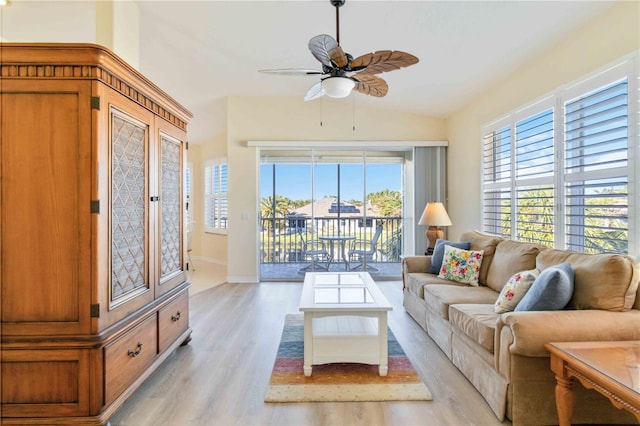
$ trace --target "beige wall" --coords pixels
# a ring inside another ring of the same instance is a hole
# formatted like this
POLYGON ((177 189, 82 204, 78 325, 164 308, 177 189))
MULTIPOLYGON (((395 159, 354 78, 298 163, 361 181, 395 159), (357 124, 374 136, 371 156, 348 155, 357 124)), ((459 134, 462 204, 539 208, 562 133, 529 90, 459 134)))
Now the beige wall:
POLYGON ((192 242, 193 256, 198 259, 223 265, 227 263, 227 235, 209 233, 205 233, 203 228, 204 220, 204 186, 203 175, 204 165, 207 160, 217 159, 226 157, 227 149, 227 143, 226 134, 220 134, 213 138, 207 143, 196 145, 190 143, 189 152, 189 160, 193 165, 193 186, 192 193, 194 194, 192 214, 196 223, 194 237, 192 242))
POLYGON ((449 238, 457 239, 467 229, 481 229, 481 218, 478 213, 481 208, 481 126, 488 123, 553 91, 639 49, 640 45, 640 2, 632 1, 617 4, 590 24, 577 32, 564 42, 547 51, 543 56, 534 59, 501 83, 447 119, 447 137, 449 141, 448 159, 448 180, 449 200, 448 211, 454 225, 449 228, 449 238))
POLYGON ((1 20, 0 35, 0 40, 7 42, 73 42, 96 43, 96 9, 94 1, 38 1, 12 0, 8 6, 0 7, 1 20))
POLYGON ((227 109, 228 124, 227 153, 229 168, 229 196, 228 279, 232 282, 254 281, 258 278, 257 261, 258 241, 257 210, 258 188, 258 148, 247 148, 247 140, 305 141, 325 141, 386 140, 390 141, 415 140, 446 140, 444 120, 380 109, 373 109, 356 106, 355 119, 356 130, 353 132, 353 105, 350 99, 339 100, 325 99, 321 101, 306 102, 297 97, 264 98, 256 97, 233 97, 228 100, 227 109), (319 126, 322 106, 323 125, 319 126))

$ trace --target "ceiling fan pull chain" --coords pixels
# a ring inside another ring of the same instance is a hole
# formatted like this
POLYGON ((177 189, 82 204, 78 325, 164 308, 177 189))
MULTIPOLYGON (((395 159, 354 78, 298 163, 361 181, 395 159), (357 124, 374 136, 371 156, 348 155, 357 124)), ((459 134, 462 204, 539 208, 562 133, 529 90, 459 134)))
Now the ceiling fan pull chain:
POLYGON ((323 124, 323 97, 321 97, 320 100, 320 125, 322 128, 323 124))
POLYGON ((357 130, 356 129, 355 122, 355 94, 356 93, 352 92, 352 121, 353 131, 357 130))

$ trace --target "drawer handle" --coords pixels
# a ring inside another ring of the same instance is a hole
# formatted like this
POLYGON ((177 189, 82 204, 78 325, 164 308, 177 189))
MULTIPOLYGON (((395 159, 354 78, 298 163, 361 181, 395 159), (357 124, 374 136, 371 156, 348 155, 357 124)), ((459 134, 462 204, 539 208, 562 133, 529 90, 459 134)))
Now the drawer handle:
POLYGON ((133 358, 138 356, 141 353, 142 349, 142 342, 138 342, 137 346, 137 350, 133 351, 135 350, 129 349, 128 351, 128 355, 133 358))
POLYGON ((177 315, 172 315, 171 318, 172 321, 175 322, 179 320, 180 320, 181 314, 181 312, 179 311, 175 314, 177 315))

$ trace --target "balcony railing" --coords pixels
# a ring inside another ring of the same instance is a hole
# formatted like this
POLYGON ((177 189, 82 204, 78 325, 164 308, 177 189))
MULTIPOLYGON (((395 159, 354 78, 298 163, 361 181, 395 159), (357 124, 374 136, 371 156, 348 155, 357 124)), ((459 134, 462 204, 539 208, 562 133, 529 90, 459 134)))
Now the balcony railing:
MULTIPOLYGON (((372 241, 378 225, 382 226, 382 231, 376 245, 376 249, 371 260, 377 263, 395 263, 400 262, 402 243, 402 218, 398 217, 337 218, 330 217, 303 218, 299 217, 277 217, 273 218, 261 218, 260 247, 261 251, 260 260, 261 264, 294 263, 305 262, 303 241, 316 241, 320 237, 350 236, 355 240, 372 241)), ((346 241, 346 250, 348 252, 350 241, 346 241)), ((337 253, 332 253, 333 257, 342 255, 337 253)))

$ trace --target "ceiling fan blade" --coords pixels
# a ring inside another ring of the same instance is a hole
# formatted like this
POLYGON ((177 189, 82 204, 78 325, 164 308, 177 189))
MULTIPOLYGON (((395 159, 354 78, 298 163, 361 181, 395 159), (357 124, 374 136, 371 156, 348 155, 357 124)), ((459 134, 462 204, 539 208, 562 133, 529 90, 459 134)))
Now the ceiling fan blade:
POLYGON ((317 70, 307 69, 287 68, 289 69, 269 69, 259 70, 259 72, 264 73, 272 74, 291 75, 322 75, 323 73, 317 70))
POLYGON ((395 70, 415 64, 419 61, 418 58, 408 53, 400 51, 395 51, 385 50, 365 54, 354 59, 351 63, 351 69, 354 71, 359 71, 359 74, 375 74, 395 70))
POLYGON ((346 55, 335 39, 334 39, 329 35, 324 34, 313 37, 309 42, 308 47, 314 57, 324 65, 331 68, 339 67, 338 68, 346 66, 348 62, 346 55))
POLYGON ((324 94, 324 90, 322 86, 322 82, 320 81, 311 87, 306 94, 304 98, 305 101, 310 101, 318 98, 323 96, 324 94))
POLYGON ((352 89, 364 94, 377 97, 383 97, 387 94, 388 90, 388 85, 385 80, 375 75, 359 73, 351 77, 356 83, 354 89, 352 89))

